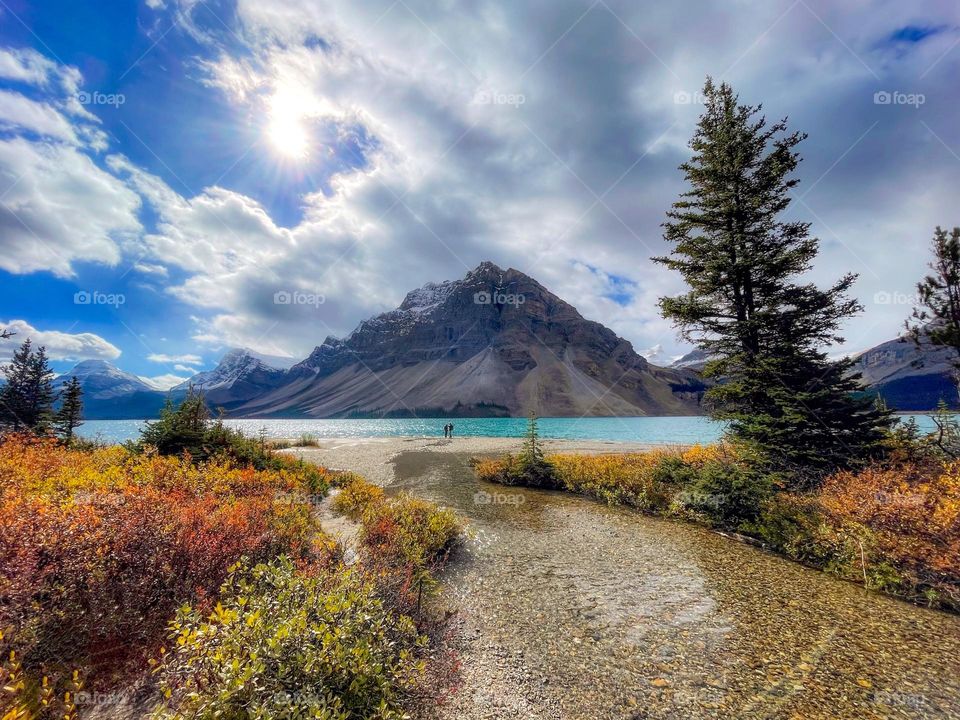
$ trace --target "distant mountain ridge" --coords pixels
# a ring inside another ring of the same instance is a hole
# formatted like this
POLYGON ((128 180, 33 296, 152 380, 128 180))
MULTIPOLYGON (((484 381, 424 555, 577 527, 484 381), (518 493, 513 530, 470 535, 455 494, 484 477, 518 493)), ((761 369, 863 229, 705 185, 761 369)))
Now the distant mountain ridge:
POLYGON ((287 371, 294 363, 295 359, 264 355, 245 348, 235 348, 228 351, 213 370, 198 373, 172 389, 172 393, 176 396, 184 394, 191 387, 204 393, 208 403, 213 407, 222 407, 229 410, 249 401, 282 384, 287 371))
POLYGON ((854 357, 854 369, 862 375, 867 391, 880 396, 889 407, 903 411, 923 411, 935 409, 941 399, 954 409, 960 406, 953 362, 955 351, 950 348, 931 345, 927 339, 923 338, 919 347, 913 341, 899 338, 882 343, 854 357))

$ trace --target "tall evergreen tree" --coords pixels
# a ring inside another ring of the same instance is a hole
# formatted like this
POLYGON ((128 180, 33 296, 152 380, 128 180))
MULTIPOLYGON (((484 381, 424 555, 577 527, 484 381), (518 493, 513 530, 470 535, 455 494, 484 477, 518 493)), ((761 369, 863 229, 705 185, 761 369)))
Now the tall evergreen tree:
POLYGON ((68 444, 72 441, 75 429, 83 424, 83 403, 82 399, 83 391, 79 379, 74 376, 67 382, 62 393, 61 405, 54 418, 54 427, 68 444))
POLYGON ((768 125, 759 108, 741 104, 729 84, 717 86, 709 78, 704 88, 705 108, 691 143, 693 158, 680 166, 690 187, 667 215, 664 238, 673 246, 670 256, 653 259, 680 273, 690 289, 684 294, 659 300, 663 315, 676 323, 682 336, 710 356, 705 374, 720 381, 706 393, 714 416, 729 421, 732 437, 754 447, 772 468, 788 472, 794 482, 865 461, 879 451, 890 418, 869 399, 856 396, 859 385, 848 360, 830 362, 823 348, 836 341, 840 322, 863 309, 858 302, 845 296, 857 277, 848 273, 826 291, 800 280, 818 253, 818 240, 809 235, 810 223, 780 219, 791 202, 789 193, 800 182, 791 176, 801 159, 794 149, 806 135, 788 132, 785 119, 768 125))
POLYGON ((955 378, 960 375, 960 227, 955 227, 949 234, 938 226, 935 230, 932 242, 933 259, 929 264, 930 273, 917 285, 919 306, 913 310, 912 316, 905 324, 909 338, 918 344, 925 339, 934 345, 952 348, 954 353, 955 378))
POLYGON ((49 366, 44 347, 33 350, 29 337, 14 354, 10 363, 4 370, 6 383, 0 391, 0 423, 4 428, 19 432, 28 431, 43 433, 48 431, 51 419, 54 394, 52 386, 52 372, 49 366))

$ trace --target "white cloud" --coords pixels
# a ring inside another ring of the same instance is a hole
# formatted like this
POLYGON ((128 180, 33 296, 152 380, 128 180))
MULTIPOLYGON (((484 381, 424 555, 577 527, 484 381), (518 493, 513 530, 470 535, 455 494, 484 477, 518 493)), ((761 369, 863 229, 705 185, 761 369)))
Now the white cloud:
POLYGON ((39 330, 23 320, 15 319, 8 322, 0 322, 0 326, 15 333, 14 337, 0 341, 0 358, 9 359, 15 350, 23 341, 30 339, 34 347, 45 346, 49 359, 75 361, 90 359, 115 360, 122 353, 119 349, 98 335, 91 333, 73 333, 58 331, 47 331, 39 330))
POLYGON ((178 371, 187 373, 190 375, 196 374, 198 369, 180 364, 175 364, 174 369, 178 371))
POLYGON ((151 377, 143 376, 138 376, 138 378, 156 390, 165 391, 172 388, 188 379, 188 377, 183 377, 172 374, 165 374, 151 377))
POLYGON ((0 201, 0 268, 12 273, 28 273, 46 269, 61 277, 73 276, 73 262, 83 260, 115 265, 121 260, 121 245, 135 237, 142 229, 137 217, 141 200, 124 183, 97 167, 87 155, 67 145, 14 138, 0 141, 0 183, 3 189, 0 201))
POLYGON ((0 77, 41 88, 40 100, 10 89, 0 90, 0 130, 5 131, 0 143, 0 268, 12 273, 30 273, 45 270, 63 278, 73 276, 75 261, 90 261, 111 265, 120 262, 124 244, 136 238, 142 230, 138 217, 141 204, 139 197, 120 180, 98 166, 91 156, 106 147, 106 136, 98 126, 98 120, 80 104, 77 94, 82 79, 78 70, 60 65, 32 50, 0 49, 0 77))
POLYGON ((62 114, 48 104, 37 102, 15 92, 0 90, 0 129, 11 129, 24 130, 73 144, 79 142, 72 125, 62 114))
POLYGON ((154 353, 147 355, 148 360, 159 363, 185 363, 197 365, 202 364, 203 360, 200 356, 193 354, 187 354, 173 355, 154 353))
POLYGON ((165 278, 167 277, 169 273, 166 267, 162 265, 142 262, 137 262, 134 266, 134 270, 143 274, 159 276, 165 278))
MULTIPOLYGON (((41 86, 50 85, 51 79, 61 75, 60 67, 57 63, 32 49, 0 48, 0 77, 6 79, 25 83, 30 85, 41 86)), ((76 79, 76 72, 71 72, 67 77, 76 79)))

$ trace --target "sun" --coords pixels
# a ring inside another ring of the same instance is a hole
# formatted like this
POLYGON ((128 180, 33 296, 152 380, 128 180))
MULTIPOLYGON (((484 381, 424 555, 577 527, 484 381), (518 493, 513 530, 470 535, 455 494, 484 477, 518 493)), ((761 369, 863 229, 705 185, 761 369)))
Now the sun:
POLYGON ((273 118, 270 123, 267 130, 268 139, 275 150, 286 158, 297 160, 304 159, 309 151, 309 138, 301 120, 297 118, 273 118))
POLYGON ((266 130, 267 137, 274 150, 281 155, 292 160, 304 160, 310 152, 310 137, 305 126, 306 109, 299 93, 288 91, 279 91, 270 98, 268 111, 269 121, 266 130))

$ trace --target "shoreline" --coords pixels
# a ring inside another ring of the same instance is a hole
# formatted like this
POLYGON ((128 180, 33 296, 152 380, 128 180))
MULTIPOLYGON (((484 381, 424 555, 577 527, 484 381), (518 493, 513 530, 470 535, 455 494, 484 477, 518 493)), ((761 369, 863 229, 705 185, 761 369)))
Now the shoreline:
MULTIPOLYGON (((488 456, 495 456, 520 452, 524 438, 474 436, 456 437, 449 439, 433 436, 390 437, 318 439, 316 446, 301 446, 284 448, 279 451, 331 469, 356 472, 369 481, 384 487, 394 482, 393 460, 404 452, 426 452, 488 456)), ((602 440, 565 440, 544 438, 542 442, 544 452, 549 454, 562 453, 604 454, 609 453, 639 452, 660 449, 688 447, 685 443, 668 444, 602 440)))

